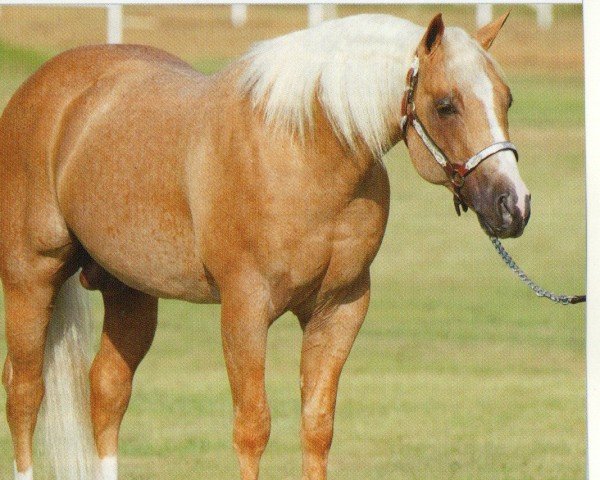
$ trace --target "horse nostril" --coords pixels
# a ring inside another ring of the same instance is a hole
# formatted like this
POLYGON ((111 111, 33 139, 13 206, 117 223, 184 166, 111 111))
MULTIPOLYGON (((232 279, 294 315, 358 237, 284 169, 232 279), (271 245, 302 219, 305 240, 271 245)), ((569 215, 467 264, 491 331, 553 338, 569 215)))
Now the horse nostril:
POLYGON ((496 218, 492 229, 494 234, 502 238, 517 237, 521 235, 526 225, 530 215, 530 207, 531 195, 527 193, 519 195, 511 189, 507 189, 496 195, 494 201, 494 207, 496 211, 496 218))
POLYGON ((525 198, 525 212, 523 212, 524 219, 524 223, 526 226, 528 222, 530 217, 531 211, 530 204, 531 206, 531 194, 527 194, 525 198))
POLYGON ((497 207, 499 215, 503 217, 506 215, 510 216, 510 213, 508 201, 509 194, 508 193, 504 193, 500 195, 499 195, 497 199, 497 207))

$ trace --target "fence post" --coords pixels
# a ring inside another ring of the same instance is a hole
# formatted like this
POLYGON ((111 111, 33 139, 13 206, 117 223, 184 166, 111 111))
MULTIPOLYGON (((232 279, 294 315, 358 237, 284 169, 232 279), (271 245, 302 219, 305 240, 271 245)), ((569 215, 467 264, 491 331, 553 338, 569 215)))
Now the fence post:
POLYGON ((117 44, 123 42, 123 18, 122 5, 117 5, 113 4, 106 6, 107 12, 107 43, 112 44, 117 44))
POLYGON ((553 22, 553 4, 536 4, 535 7, 537 11, 537 23, 540 28, 546 29, 550 28, 553 22))
POLYGON ((487 24, 491 22, 493 18, 493 8, 492 4, 476 4, 476 24, 477 28, 480 28, 487 24))
POLYGON ((247 10, 248 4, 231 4, 231 20, 233 27, 239 27, 245 25, 247 21, 247 10))
POLYGON ((315 26, 321 23, 326 19, 335 18, 337 17, 337 8, 336 4, 308 4, 308 26, 311 27, 315 26))
POLYGON ((308 26, 311 27, 315 26, 322 22, 324 18, 324 6, 321 4, 308 4, 308 26))

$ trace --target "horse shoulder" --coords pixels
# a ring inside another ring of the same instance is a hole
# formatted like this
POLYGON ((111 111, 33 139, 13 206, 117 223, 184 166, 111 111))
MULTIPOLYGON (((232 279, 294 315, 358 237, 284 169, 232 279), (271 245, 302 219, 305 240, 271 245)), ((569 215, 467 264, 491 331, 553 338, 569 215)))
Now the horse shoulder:
POLYGON ((386 169, 382 163, 376 161, 358 190, 356 195, 344 210, 339 215, 335 226, 333 238, 333 246, 330 264, 323 282, 322 290, 336 289, 346 285, 350 285, 368 269, 375 257, 381 244, 385 230, 389 211, 389 181, 386 169))

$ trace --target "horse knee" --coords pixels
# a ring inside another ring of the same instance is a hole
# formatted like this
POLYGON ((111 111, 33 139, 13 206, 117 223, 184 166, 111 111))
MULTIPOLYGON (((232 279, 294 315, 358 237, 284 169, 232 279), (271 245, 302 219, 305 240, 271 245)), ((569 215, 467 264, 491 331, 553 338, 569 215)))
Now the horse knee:
POLYGON ((333 426, 334 420, 332 412, 305 412, 302 419, 302 440, 305 449, 310 452, 319 456, 327 455, 331 447, 333 436, 333 426))
POLYGON ((269 440, 271 424, 270 412, 266 405, 261 407, 253 404, 252 408, 243 409, 239 409, 236 413, 234 433, 234 446, 239 455, 253 457, 259 457, 264 451, 269 440))

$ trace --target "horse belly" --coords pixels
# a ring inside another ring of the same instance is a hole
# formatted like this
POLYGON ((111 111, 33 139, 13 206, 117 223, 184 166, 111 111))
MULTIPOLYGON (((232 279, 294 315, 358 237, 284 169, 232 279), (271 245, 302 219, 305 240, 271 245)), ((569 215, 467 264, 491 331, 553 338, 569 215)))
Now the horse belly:
POLYGON ((199 236, 196 226, 201 221, 193 219, 186 195, 184 168, 174 156, 143 158, 135 155, 135 145, 128 146, 134 157, 126 157, 124 152, 116 152, 114 143, 111 149, 100 149, 71 157, 57 184, 60 209, 69 228, 95 262, 112 275, 130 287, 161 298, 176 298, 201 303, 213 303, 219 300, 218 291, 204 267, 199 236))
POLYGON ((161 298, 177 298, 199 303, 213 303, 219 300, 218 290, 205 270, 194 243, 194 233, 184 217, 179 216, 180 212, 171 212, 161 211, 158 205, 139 205, 125 213, 113 215, 103 209, 81 203, 77 206, 71 207, 65 216, 67 223, 91 258, 112 275, 130 287, 161 298))
POLYGON ((76 195, 67 197, 72 204, 65 213, 67 223, 86 251, 97 264, 128 286, 161 298, 176 298, 199 303, 213 303, 219 300, 218 290, 205 270, 194 240, 194 233, 188 218, 177 210, 167 210, 164 204, 130 202, 126 203, 114 202, 110 205, 91 205, 76 195))

